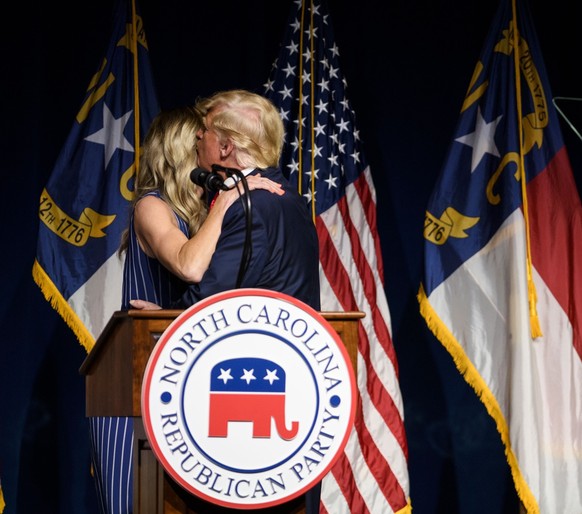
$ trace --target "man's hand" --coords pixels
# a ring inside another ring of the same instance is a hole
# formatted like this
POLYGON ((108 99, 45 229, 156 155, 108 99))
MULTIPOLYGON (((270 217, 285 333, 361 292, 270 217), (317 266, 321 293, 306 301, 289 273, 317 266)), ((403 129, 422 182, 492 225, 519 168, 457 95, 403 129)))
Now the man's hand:
POLYGON ((154 303, 143 300, 136 299, 138 300, 130 300, 129 302, 131 306, 135 309, 140 310, 161 310, 160 306, 154 303))

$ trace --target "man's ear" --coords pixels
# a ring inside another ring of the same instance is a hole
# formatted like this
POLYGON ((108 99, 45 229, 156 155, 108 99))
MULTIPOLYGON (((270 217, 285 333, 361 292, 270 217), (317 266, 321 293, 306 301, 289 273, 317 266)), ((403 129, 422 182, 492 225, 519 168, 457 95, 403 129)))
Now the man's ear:
POLYGON ((228 158, 232 153, 234 149, 234 146, 231 141, 227 139, 226 141, 220 143, 220 156, 223 160, 224 159, 228 158))

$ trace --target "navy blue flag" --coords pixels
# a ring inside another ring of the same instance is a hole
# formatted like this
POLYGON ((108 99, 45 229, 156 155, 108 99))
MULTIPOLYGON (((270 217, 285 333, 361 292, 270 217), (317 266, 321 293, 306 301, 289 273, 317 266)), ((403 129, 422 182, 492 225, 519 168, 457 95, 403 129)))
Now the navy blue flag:
POLYGON ((467 91, 450 150, 426 211, 424 280, 419 291, 420 310, 431 330, 449 352, 462 375, 473 388, 496 423, 524 513, 535 514, 582 512, 582 462, 579 449, 582 420, 579 403, 582 393, 582 208, 564 142, 531 16, 525 0, 502 0, 467 91))
POLYGON ((265 94, 279 109, 287 134, 281 165, 284 172, 310 204, 319 239, 320 255, 321 308, 325 311, 362 311, 366 316, 359 322, 358 337, 357 379, 359 398, 354 428, 342 456, 322 483, 320 513, 410 513, 407 440, 404 429, 402 400, 398 377, 398 365, 392 341, 390 314, 384 289, 382 259, 376 223, 376 192, 356 124, 355 114, 347 98, 347 83, 340 70, 339 52, 325 2, 319 0, 294 2, 283 42, 271 76, 265 86, 265 94))
POLYGON ((89 351, 114 311, 121 306, 121 296, 123 261, 116 255, 122 232, 127 226, 133 184, 139 153, 139 143, 159 109, 149 62, 149 55, 142 21, 132 0, 119 0, 114 14, 113 29, 106 55, 90 82, 71 131, 40 198, 39 213, 40 219, 36 259, 33 266, 33 277, 47 299, 71 328, 83 346, 89 351))

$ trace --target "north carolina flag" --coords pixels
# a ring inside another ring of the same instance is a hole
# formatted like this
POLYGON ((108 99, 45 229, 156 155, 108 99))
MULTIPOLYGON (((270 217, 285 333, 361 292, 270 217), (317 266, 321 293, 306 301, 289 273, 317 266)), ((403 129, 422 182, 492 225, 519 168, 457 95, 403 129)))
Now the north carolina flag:
POLYGON ((460 372, 476 392, 495 421, 504 446, 517 492, 528 514, 582 513, 582 343, 580 329, 582 318, 582 224, 580 200, 573 177, 531 17, 524 1, 503 0, 470 82, 447 159, 429 203, 424 226, 425 250, 425 271, 419 294, 420 310, 431 330, 451 355, 460 372))
POLYGON ((357 363, 357 383, 359 398, 355 424, 343 454, 322 482, 320 514, 410 513, 407 437, 404 428, 404 412, 398 376, 398 364, 392 340, 390 314, 384 289, 383 264, 376 222, 376 192, 353 111, 347 96, 347 82, 340 71, 340 55, 325 0, 296 0, 292 6, 289 23, 271 76, 266 85, 265 94, 279 109, 286 129, 286 141, 281 162, 282 169, 310 204, 319 239, 320 257, 321 308, 325 311, 362 311, 366 316, 358 323, 359 339, 357 363))
POLYGON ((33 276, 46 298, 72 329, 83 346, 89 351, 114 311, 120 309, 123 262, 116 254, 122 232, 127 226, 140 139, 159 110, 149 63, 149 55, 142 21, 132 0, 119 0, 114 14, 112 35, 106 55, 90 82, 68 138, 40 198, 37 255, 33 267, 33 276))

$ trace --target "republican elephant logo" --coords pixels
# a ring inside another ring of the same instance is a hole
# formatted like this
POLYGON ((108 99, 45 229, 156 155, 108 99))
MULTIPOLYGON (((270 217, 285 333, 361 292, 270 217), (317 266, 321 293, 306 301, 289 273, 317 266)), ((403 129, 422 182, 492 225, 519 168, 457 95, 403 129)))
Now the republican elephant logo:
POLYGON ((299 427, 298 421, 292 421, 290 430, 287 428, 285 406, 286 375, 284 369, 273 361, 260 358, 236 358, 222 361, 213 366, 211 371, 209 411, 209 437, 228 437, 228 422, 249 422, 253 424, 253 438, 271 438, 271 419, 275 421, 276 431, 283 440, 291 440, 297 435, 299 427))

